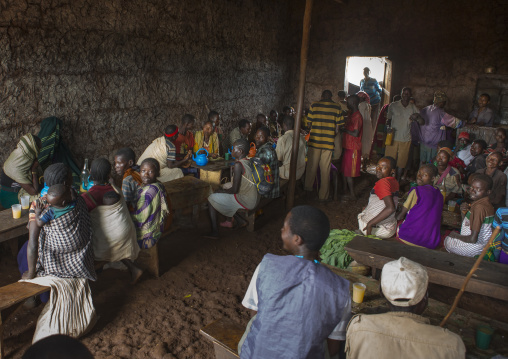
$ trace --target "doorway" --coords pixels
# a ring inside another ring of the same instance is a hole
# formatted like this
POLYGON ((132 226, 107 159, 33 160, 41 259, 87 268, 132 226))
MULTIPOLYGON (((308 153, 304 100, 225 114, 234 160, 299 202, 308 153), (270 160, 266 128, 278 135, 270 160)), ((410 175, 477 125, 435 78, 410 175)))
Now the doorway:
POLYGON ((346 60, 344 87, 345 91, 349 94, 354 94, 360 91, 360 82, 364 77, 363 70, 366 66, 371 70, 370 77, 376 79, 383 91, 380 108, 385 104, 390 102, 391 81, 392 73, 392 62, 385 56, 378 57, 356 56, 349 56, 346 60))

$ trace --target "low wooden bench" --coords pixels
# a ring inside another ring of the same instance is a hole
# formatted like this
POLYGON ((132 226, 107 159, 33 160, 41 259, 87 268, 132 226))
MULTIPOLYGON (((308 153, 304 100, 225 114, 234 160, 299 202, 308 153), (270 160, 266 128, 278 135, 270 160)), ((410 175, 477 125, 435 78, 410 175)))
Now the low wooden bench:
POLYGON ((230 359, 239 358, 238 351, 238 344, 245 331, 245 327, 241 326, 241 325, 226 318, 221 318, 201 329, 200 332, 204 337, 212 342, 214 347, 215 357, 217 359, 230 359))
MULTIPOLYGON (((373 277, 377 277, 377 273, 386 263, 404 257, 419 263, 427 268, 429 282, 453 288, 460 289, 465 278, 474 264, 475 259, 444 252, 411 246, 396 242, 368 238, 361 236, 357 236, 344 247, 349 255, 359 263, 369 266, 373 268, 373 277)), ((483 261, 467 285, 465 291, 503 300, 508 300, 508 266, 493 262, 483 261)))
MULTIPOLYGON (((255 224, 256 212, 262 209, 275 199, 262 197, 258 205, 254 209, 248 210, 243 209, 238 211, 245 214, 248 222, 247 229, 249 232, 253 232, 255 228, 255 224)), ((285 179, 280 179, 279 185, 280 187, 280 191, 281 197, 286 193, 288 186, 289 180, 285 179)))
POLYGON ((177 217, 181 216, 182 210, 188 208, 192 208, 192 223, 197 225, 199 218, 199 208, 201 204, 206 203, 209 196, 212 192, 210 184, 192 176, 184 176, 184 177, 171 181, 163 183, 167 194, 171 202, 172 209, 176 212, 177 217))
POLYGON ((13 308, 16 305, 21 305, 26 300, 32 297, 43 293, 51 289, 50 287, 42 286, 36 284, 24 282, 17 282, 0 288, 0 359, 4 359, 5 358, 4 354, 5 350, 3 342, 3 322, 12 314, 16 312, 17 307, 13 308))

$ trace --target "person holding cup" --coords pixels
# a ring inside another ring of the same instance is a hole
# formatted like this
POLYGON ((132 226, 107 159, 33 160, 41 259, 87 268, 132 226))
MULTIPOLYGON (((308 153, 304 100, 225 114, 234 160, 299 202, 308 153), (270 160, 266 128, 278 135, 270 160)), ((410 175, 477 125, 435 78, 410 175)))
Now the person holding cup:
POLYGON ((442 358, 465 358, 466 348, 460 336, 446 329, 431 325, 429 319, 422 316, 428 304, 428 275, 425 267, 402 256, 397 260, 386 263, 382 270, 380 288, 381 293, 388 301, 389 313, 372 315, 360 314, 352 318, 347 329, 346 340, 346 354, 348 359, 367 358, 385 359, 408 357, 437 359, 442 358))

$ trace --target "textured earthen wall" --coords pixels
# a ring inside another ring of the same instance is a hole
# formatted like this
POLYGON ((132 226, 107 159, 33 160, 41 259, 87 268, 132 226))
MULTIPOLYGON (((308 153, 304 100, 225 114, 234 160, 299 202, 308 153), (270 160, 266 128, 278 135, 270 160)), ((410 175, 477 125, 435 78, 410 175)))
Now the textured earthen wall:
MULTIPOLYGON (((306 89, 306 104, 318 100, 324 87, 333 89, 334 93, 343 88, 346 56, 387 56, 393 60, 393 77, 392 96, 406 86, 412 87, 419 107, 430 105, 434 90, 445 90, 450 99, 446 110, 464 118, 471 109, 478 75, 488 66, 496 66, 498 73, 508 74, 508 0, 481 1, 399 0, 375 1, 371 0, 351 1, 342 5, 330 0, 314 0, 306 89)), ((300 41, 304 0, 293 7, 293 27, 298 27, 296 43, 300 41)), ((292 88, 298 87, 295 80, 292 88)))
POLYGON ((191 113, 203 120, 207 113, 206 106, 222 113, 227 130, 238 119, 244 117, 253 119, 258 112, 267 112, 273 107, 280 107, 281 98, 290 90, 288 83, 287 60, 280 48, 285 42, 287 4, 283 1, 260 0, 198 1, 158 0, 112 0, 104 1, 82 0, 27 1, 19 0, 0 1, 0 144, 0 163, 5 159, 21 135, 27 132, 38 133, 38 123, 45 117, 56 116, 64 120, 64 137, 77 158, 107 156, 120 146, 132 146, 138 154, 170 123, 178 121, 184 113, 191 113))

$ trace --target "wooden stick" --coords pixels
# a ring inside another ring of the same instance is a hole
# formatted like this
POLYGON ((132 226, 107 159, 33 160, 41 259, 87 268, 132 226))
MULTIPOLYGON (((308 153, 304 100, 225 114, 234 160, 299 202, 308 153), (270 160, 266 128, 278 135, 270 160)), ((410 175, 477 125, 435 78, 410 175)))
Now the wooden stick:
POLYGON ((311 16, 313 4, 313 0, 306 0, 306 4, 304 16, 300 63, 300 71, 298 91, 296 114, 294 129, 292 149, 292 153, 290 161, 290 169, 286 207, 287 212, 294 206, 294 198, 296 186, 296 169, 299 149, 299 145, 301 122, 303 111, 303 105, 305 84, 307 65, 307 60, 311 23, 311 16))
POLYGON ((441 323, 439 327, 444 327, 444 326, 451 315, 456 308, 461 297, 464 292, 467 285, 470 279, 479 266, 483 259, 486 253, 493 242, 500 232, 501 227, 497 226, 494 230, 488 242, 484 247, 480 255, 477 259, 470 271, 466 277, 456 297, 450 310, 441 323))

